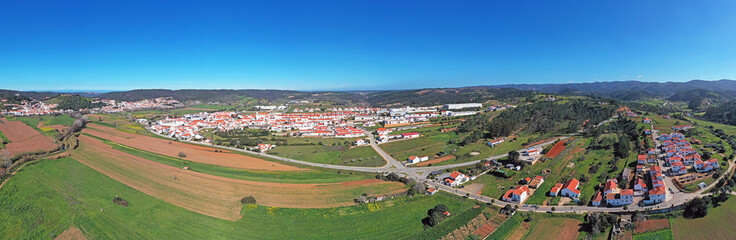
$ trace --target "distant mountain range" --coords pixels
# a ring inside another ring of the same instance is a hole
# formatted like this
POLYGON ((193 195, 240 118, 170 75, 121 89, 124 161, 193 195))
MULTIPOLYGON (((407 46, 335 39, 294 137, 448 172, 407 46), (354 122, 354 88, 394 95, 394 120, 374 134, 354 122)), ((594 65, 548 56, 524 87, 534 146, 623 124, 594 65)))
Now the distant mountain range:
POLYGON ((736 80, 723 80, 714 81, 694 80, 686 82, 651 82, 629 81, 602 82, 584 83, 552 84, 518 84, 496 85, 490 87, 511 88, 561 94, 568 94, 591 95, 620 99, 631 98, 628 100, 634 100, 645 95, 660 97, 670 97, 680 92, 698 89, 703 89, 716 92, 736 91, 736 80))
MULTIPOLYGON (((187 89, 181 90, 157 89, 144 89, 101 93, 97 92, 76 92, 63 94, 76 94, 81 96, 130 101, 162 97, 170 97, 183 101, 197 101, 226 103, 240 100, 246 97, 271 102, 284 102, 291 100, 329 101, 340 104, 362 104, 376 106, 382 106, 394 104, 427 105, 434 105, 446 103, 471 102, 528 97, 533 96, 533 92, 541 92, 565 95, 576 95, 595 96, 632 101, 653 98, 667 98, 674 101, 683 101, 697 103, 705 100, 722 101, 736 98, 736 81, 730 80, 707 81, 703 80, 694 80, 686 82, 645 82, 633 81, 551 84, 513 84, 469 87, 404 90, 372 91, 303 91, 281 90, 259 90, 255 89, 237 90, 224 89, 220 90, 187 89)), ((38 99, 51 98, 62 94, 58 92, 0 90, 0 96, 19 94, 23 96, 38 99)))

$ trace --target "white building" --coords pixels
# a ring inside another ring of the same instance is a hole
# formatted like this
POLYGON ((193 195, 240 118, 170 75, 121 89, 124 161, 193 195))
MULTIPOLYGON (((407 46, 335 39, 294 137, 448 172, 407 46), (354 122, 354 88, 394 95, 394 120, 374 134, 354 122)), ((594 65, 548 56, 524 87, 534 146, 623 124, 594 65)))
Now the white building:
POLYGON ((480 108, 482 107, 482 103, 462 103, 458 104, 446 104, 445 103, 444 108, 452 110, 455 109, 474 108, 480 108))

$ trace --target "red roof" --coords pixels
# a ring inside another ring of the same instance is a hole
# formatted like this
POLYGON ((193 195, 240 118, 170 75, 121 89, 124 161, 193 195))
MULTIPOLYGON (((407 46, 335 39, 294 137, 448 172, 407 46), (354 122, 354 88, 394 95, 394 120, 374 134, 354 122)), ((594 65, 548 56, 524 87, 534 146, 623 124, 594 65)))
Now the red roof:
POLYGON ((564 187, 564 188, 569 190, 577 194, 581 193, 580 192, 580 191, 576 189, 579 184, 579 181, 576 179, 574 178, 568 182, 567 183, 564 187))
POLYGON ((461 174, 462 176, 462 173, 455 171, 451 173, 450 177, 454 179, 457 179, 461 174))
POLYGON ((608 180, 605 184, 604 192, 607 191, 615 190, 617 189, 617 185, 616 182, 608 180))
POLYGON ((563 184, 561 183, 556 183, 554 187, 552 188, 550 192, 552 192, 556 193, 560 191, 563 186, 563 184))
POLYGON ((597 193, 592 201, 595 202, 601 202, 602 200, 602 196, 601 192, 597 192, 597 193))

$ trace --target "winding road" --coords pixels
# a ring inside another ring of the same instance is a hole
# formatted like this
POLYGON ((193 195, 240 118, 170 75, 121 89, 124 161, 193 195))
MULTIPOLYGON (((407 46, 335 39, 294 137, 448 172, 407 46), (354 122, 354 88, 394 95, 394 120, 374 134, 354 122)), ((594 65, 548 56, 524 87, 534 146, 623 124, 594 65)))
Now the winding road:
MULTIPOLYGON (((486 203, 502 207, 509 203, 497 199, 469 192, 462 189, 450 187, 435 181, 427 179, 428 174, 434 171, 456 168, 473 165, 481 161, 479 160, 461 163, 439 166, 421 167, 407 167, 380 148, 375 140, 373 134, 369 131, 362 129, 370 139, 370 145, 382 158, 386 160, 386 165, 379 167, 360 167, 325 164, 304 161, 281 157, 273 155, 241 149, 191 141, 185 141, 189 143, 206 146, 210 146, 257 155, 276 160, 309 166, 316 167, 340 170, 377 173, 396 173, 402 175, 440 190, 486 203)), ((640 210, 651 210, 664 209, 683 204, 693 198, 705 195, 703 192, 718 183, 717 180, 707 187, 691 193, 679 192, 669 194, 666 202, 650 206, 634 205, 628 206, 628 211, 640 210)), ((620 207, 569 206, 542 206, 533 207, 518 204, 518 210, 536 212, 543 212, 552 211, 553 207, 555 208, 555 212, 620 212, 627 211, 620 207)), ((580 132, 575 133, 563 136, 550 141, 541 143, 532 147, 543 147, 555 143, 555 141, 569 138, 582 133, 580 132)), ((505 158, 508 154, 503 154, 486 158, 486 160, 492 160, 505 158)), ((596 125, 596 127, 605 124, 614 120, 615 116, 596 125)), ((168 138, 169 137, 148 129, 151 132, 157 135, 168 138)), ((729 164, 728 172, 733 170, 734 164, 729 164)), ((651 136, 656 136, 654 131, 651 136)), ((722 178, 727 174, 723 174, 722 178)))

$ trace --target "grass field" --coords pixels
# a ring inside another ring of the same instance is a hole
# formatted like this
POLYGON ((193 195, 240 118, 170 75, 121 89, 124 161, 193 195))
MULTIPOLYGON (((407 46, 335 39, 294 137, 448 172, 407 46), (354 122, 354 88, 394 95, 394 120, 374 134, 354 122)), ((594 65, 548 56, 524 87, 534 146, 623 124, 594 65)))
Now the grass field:
POLYGON ((6 143, 10 143, 10 142, 5 134, 0 131, 0 148, 5 148, 4 142, 6 143))
POLYGON ((523 239, 536 240, 541 240, 550 239, 550 236, 555 236, 555 239, 577 239, 579 229, 582 222, 581 220, 572 218, 553 217, 551 218, 543 218, 539 220, 533 220, 530 225, 530 228, 524 236, 523 239))
POLYGON ((423 231, 421 220, 429 209, 440 203, 447 205, 452 213, 460 213, 470 209, 474 203, 442 192, 432 196, 404 197, 377 203, 346 207, 322 209, 305 209, 273 208, 246 204, 241 213, 243 217, 239 221, 233 222, 205 216, 173 205, 147 195, 105 176, 69 158, 57 160, 47 160, 25 168, 8 182, 0 191, 0 216, 3 220, 0 229, 3 238, 24 239, 52 238, 71 226, 77 226, 90 239, 293 239, 398 239, 407 238, 423 231), (131 204, 127 207, 116 206, 110 199, 119 195, 131 204))
POLYGON ((312 162, 339 165, 374 167, 386 165, 386 161, 382 158, 369 146, 352 147, 344 145, 333 146, 325 145, 306 145, 302 146, 278 146, 267 153, 288 158, 312 162))
POLYGON ((672 229, 666 229, 664 230, 663 230, 636 235, 635 234, 633 240, 672 240, 673 238, 673 234, 672 229))
POLYGON ((697 123, 698 126, 709 127, 707 126, 712 126, 717 129, 721 129, 727 134, 732 135, 736 135, 736 126, 733 126, 724 124, 716 123, 700 120, 693 118, 688 118, 691 122, 697 123))
POLYGON ((736 222, 736 201, 732 198, 725 202, 719 207, 709 209, 708 215, 702 218, 693 219, 679 218, 671 219, 671 223, 674 239, 700 240, 698 239, 706 240, 733 239, 733 232, 734 222, 736 222))

